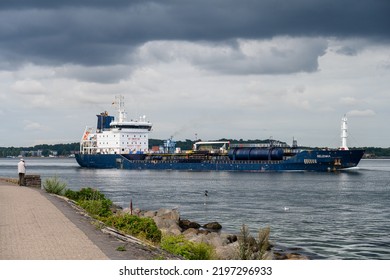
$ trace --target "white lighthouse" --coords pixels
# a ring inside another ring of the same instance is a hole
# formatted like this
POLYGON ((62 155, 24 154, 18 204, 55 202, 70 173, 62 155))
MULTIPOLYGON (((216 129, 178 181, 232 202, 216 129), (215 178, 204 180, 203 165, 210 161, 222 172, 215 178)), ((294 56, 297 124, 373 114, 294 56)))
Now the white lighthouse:
POLYGON ((347 130, 347 118, 345 114, 341 122, 341 145, 340 150, 348 150, 347 143, 347 139, 348 135, 347 130))

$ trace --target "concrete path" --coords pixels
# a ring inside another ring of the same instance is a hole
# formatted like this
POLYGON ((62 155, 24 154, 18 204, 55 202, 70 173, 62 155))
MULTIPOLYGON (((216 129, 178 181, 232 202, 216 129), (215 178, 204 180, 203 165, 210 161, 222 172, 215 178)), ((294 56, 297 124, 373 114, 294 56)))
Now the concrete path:
POLYGON ((66 217, 40 190, 23 187, 0 181, 0 259, 5 260, 13 260, 17 259, 28 260, 69 260, 73 259, 80 260, 91 260, 108 259, 107 255, 89 239, 87 235, 66 217))

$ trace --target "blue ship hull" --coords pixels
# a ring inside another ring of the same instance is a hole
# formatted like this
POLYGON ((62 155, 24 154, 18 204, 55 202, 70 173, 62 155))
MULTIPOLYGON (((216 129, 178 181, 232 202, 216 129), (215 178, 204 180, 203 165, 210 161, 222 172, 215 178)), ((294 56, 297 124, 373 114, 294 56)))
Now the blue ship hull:
POLYGON ((111 154, 76 154, 76 160, 81 167, 90 168, 111 168, 137 170, 178 170, 201 171, 242 171, 253 172, 276 171, 334 171, 356 167, 364 154, 364 150, 357 149, 351 150, 324 150, 319 149, 313 150, 302 151, 287 159, 279 160, 232 160, 227 157, 223 159, 198 160, 196 161, 192 160, 178 159, 174 157, 156 160, 147 158, 143 159, 129 157, 129 155, 111 154))

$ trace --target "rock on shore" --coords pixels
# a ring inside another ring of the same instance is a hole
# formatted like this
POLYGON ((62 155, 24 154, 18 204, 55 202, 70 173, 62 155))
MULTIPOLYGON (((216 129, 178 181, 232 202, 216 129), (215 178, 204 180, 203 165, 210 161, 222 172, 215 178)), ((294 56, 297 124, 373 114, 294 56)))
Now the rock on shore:
MULTIPOLYGON (((179 212, 175 209, 165 209, 164 208, 154 211, 142 211, 139 209, 132 210, 132 214, 142 217, 151 217, 163 234, 174 235, 183 235, 188 240, 194 242, 202 242, 212 246, 215 250, 216 255, 218 259, 230 260, 239 259, 239 236, 233 234, 229 234, 221 232, 222 226, 217 222, 213 221, 202 226, 198 223, 190 220, 181 219, 179 212)), ((265 254, 265 259, 297 259, 302 260, 308 258, 299 254, 295 254, 278 252, 275 255, 272 249, 265 254)), ((123 209, 123 212, 130 213, 130 209, 123 209)))

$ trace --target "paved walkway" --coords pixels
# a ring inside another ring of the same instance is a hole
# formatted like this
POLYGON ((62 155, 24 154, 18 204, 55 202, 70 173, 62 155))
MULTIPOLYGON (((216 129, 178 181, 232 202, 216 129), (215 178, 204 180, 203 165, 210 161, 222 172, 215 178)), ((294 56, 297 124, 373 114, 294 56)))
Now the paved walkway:
POLYGON ((91 260, 108 259, 107 255, 89 239, 87 235, 73 223, 51 202, 42 194, 40 190, 23 187, 4 182, 0 180, 0 259, 7 260, 23 259, 24 260, 57 260, 55 259, 68 260, 72 259, 81 260, 91 260))

